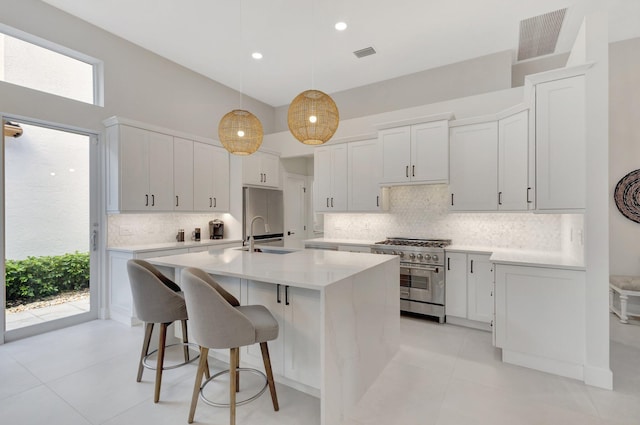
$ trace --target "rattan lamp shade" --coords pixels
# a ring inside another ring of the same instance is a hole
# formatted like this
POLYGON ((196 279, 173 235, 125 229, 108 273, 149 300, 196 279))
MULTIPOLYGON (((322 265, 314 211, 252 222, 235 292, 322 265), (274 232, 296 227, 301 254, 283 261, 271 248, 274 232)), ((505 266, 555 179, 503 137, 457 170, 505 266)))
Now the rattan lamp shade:
POLYGON ((334 134, 338 128, 339 120, 339 113, 336 104, 330 96, 318 90, 307 90, 296 96, 290 105, 288 111, 288 126, 293 136, 302 143, 312 145, 318 145, 327 142, 334 134))
POLYGON ((226 150, 233 154, 246 156, 251 154, 258 150, 261 145, 263 138, 263 128, 259 119, 247 110, 233 110, 222 117, 218 127, 219 139, 226 150))

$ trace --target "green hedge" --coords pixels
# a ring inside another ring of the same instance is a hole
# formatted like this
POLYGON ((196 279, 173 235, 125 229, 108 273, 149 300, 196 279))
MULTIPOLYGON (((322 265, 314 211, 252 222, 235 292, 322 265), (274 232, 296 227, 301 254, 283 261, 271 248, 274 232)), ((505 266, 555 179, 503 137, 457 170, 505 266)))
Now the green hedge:
POLYGON ((6 270, 6 291, 7 301, 32 301, 61 292, 88 288, 90 275, 89 262, 89 253, 82 253, 76 252, 57 256, 28 257, 22 260, 6 260, 5 264, 6 270))

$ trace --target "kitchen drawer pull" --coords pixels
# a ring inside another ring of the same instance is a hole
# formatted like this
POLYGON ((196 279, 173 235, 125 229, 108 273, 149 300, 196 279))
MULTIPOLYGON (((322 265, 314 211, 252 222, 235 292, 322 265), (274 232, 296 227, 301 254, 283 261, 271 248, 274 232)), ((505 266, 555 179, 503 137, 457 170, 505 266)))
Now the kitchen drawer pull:
POLYGON ((412 177, 415 177, 415 165, 412 165, 412 177))
POLYGON ((152 194, 152 206, 155 206, 155 195, 152 194))
POLYGON ((280 290, 280 284, 277 284, 277 303, 281 303, 280 290))
POLYGON ((285 286, 285 305, 290 305, 289 300, 289 285, 285 286))
POLYGON ((447 271, 450 271, 450 257, 448 257, 447 260, 447 271))
POLYGON ((532 201, 530 199, 530 192, 532 188, 530 187, 528 187, 527 190, 527 203, 532 203, 532 201))
POLYGON ((471 260, 470 263, 470 273, 473 273, 473 270, 474 260, 471 260))
POLYGON ((213 198, 211 197, 209 198, 210 202, 210 209, 213 205, 212 204, 213 198))
POLYGON ((214 199, 213 197, 214 203, 213 207, 216 208, 217 208, 217 199, 215 196, 214 199))
POLYGON ((380 206, 379 201, 379 196, 380 195, 376 196, 376 206, 378 207, 380 206))
POLYGON ((145 206, 149 206, 149 197, 147 193, 145 196, 146 200, 145 201, 145 206))
POLYGON ((409 177, 409 173, 408 169, 409 171, 409 167, 407 164, 405 172, 407 178, 409 177))
POLYGON ((451 206, 455 205, 454 204, 454 195, 452 192, 451 197, 451 206))
POLYGON ((333 203, 334 198, 332 196, 331 198, 331 206, 333 209, 334 205, 334 201, 333 203))
POLYGON ((263 173, 260 173, 260 182, 263 182, 263 173))
POLYGON ((176 207, 180 206, 179 205, 179 197, 180 196, 176 195, 176 207))
POLYGON ((499 192, 498 195, 498 205, 502 205, 502 192, 499 192))
POLYGON ((264 173, 264 181, 266 184, 267 180, 267 175, 268 174, 264 173))
POLYGON ((326 201, 326 207, 329 207, 329 199, 327 196, 326 201))

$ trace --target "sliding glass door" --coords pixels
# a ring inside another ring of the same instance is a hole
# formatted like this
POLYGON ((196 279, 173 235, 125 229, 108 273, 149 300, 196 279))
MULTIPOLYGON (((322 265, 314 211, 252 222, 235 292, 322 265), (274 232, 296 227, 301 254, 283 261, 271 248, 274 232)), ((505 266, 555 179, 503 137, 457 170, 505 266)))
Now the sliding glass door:
POLYGON ((97 140, 96 136, 71 129, 4 117, 3 170, 3 245, 4 339, 9 340, 97 318, 96 266, 98 258, 97 240, 99 219, 97 204, 97 140))

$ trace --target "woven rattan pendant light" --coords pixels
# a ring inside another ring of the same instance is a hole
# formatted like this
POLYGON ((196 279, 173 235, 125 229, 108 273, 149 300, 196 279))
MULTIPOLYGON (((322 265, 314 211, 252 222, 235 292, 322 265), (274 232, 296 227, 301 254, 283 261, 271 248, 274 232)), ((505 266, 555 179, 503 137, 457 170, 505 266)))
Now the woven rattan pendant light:
MULTIPOLYGON (((303 92, 296 96, 291 103, 288 110, 288 127, 293 136, 299 141, 305 144, 312 145, 318 145, 327 142, 335 133, 338 127, 339 121, 339 112, 335 103, 331 97, 322 91, 311 89, 303 92)), ((314 84, 314 59, 312 54, 312 87, 314 84)), ((314 5, 313 0, 311 0, 312 17, 311 21, 314 22, 314 5)))
MULTIPOLYGON (((240 109, 235 109, 223 116, 218 126, 218 134, 220 141, 227 151, 232 154, 244 156, 249 155, 257 151, 262 144, 263 136, 263 128, 261 122, 255 115, 248 111, 242 109, 242 72, 240 72, 240 109)), ((240 1, 240 32, 242 36, 242 0, 240 1)), ((238 38, 242 41, 242 37, 238 38)))

